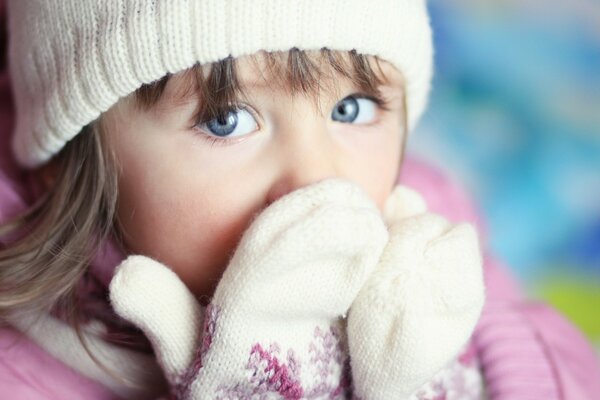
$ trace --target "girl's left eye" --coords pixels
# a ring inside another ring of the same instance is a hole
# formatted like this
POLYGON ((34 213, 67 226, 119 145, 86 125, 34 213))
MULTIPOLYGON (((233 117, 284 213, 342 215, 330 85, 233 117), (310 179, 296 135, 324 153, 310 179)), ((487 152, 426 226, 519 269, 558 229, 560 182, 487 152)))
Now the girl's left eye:
POLYGON ((227 110, 222 114, 212 119, 197 125, 198 128, 214 136, 222 138, 228 138, 242 136, 252 132, 259 128, 254 116, 247 110, 242 108, 227 110))
POLYGON ((359 124, 366 124, 374 122, 376 118, 378 104, 373 100, 368 98, 351 95, 343 99, 336 104, 330 117, 337 122, 359 124))

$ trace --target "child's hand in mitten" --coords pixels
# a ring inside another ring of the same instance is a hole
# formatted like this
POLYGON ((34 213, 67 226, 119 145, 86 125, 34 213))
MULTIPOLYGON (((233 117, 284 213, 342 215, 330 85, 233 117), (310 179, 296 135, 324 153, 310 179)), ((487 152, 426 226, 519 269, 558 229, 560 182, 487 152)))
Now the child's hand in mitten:
POLYGON ((388 238, 388 232, 377 208, 360 188, 344 180, 329 179, 303 188, 282 197, 263 211, 244 234, 217 288, 211 304, 207 307, 203 339, 199 338, 198 311, 190 294, 172 271, 154 261, 139 256, 128 259, 120 267, 111 284, 111 300, 118 314, 140 327, 149 337, 177 397, 190 399, 221 398, 251 398, 259 394, 292 399, 343 396, 346 353, 343 348, 340 320, 377 264, 388 238), (199 348, 196 357, 189 350, 199 348))
POLYGON ((427 212, 424 200, 415 192, 405 187, 397 187, 387 201, 384 215, 390 236, 380 262, 353 304, 348 316, 348 338, 355 395, 366 400, 377 399, 406 399, 457 355, 472 333, 484 305, 484 286, 482 272, 482 261, 476 232, 470 224, 453 225, 440 216, 427 212))

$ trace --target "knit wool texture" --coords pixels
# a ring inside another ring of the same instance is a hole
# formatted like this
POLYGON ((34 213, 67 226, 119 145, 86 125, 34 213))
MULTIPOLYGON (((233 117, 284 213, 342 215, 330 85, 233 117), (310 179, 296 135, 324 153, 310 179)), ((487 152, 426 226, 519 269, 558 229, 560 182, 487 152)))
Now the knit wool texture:
POLYGON ((415 392, 452 361, 468 341, 481 313, 485 299, 481 252, 476 231, 471 225, 464 223, 454 225, 441 216, 428 212, 426 202, 416 191, 404 186, 397 186, 385 202, 384 217, 391 236, 377 267, 354 301, 348 316, 347 331, 355 397, 366 399, 417 399, 415 392))
POLYGON ((17 114, 13 145, 14 158, 24 167, 37 167, 57 153, 88 124, 105 112, 121 98, 133 92, 142 85, 159 79, 168 73, 176 73, 192 66, 255 53, 259 51, 286 51, 294 47, 305 50, 330 49, 344 51, 354 50, 362 54, 377 56, 395 65, 405 77, 409 128, 413 128, 425 108, 433 72, 433 55, 431 31, 425 0, 294 0, 153 0, 8 0, 10 38, 9 51, 10 70, 17 114))
POLYGON ((143 330, 151 341, 168 380, 182 399, 224 398, 249 399, 259 394, 289 398, 328 398, 339 389, 344 371, 345 351, 342 347, 343 324, 340 318, 347 313, 353 300, 375 268, 389 236, 377 207, 359 187, 341 179, 327 179, 293 192, 279 199, 260 214, 244 234, 238 247, 222 277, 207 312, 201 346, 198 329, 200 312, 192 296, 171 270, 155 261, 143 256, 131 256, 120 265, 110 285, 111 302, 117 313, 143 330))

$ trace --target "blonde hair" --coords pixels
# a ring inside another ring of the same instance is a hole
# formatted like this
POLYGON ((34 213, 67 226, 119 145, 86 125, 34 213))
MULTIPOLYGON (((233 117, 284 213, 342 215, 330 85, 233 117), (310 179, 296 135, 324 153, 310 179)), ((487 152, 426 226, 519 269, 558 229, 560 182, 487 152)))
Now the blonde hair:
MULTIPOLYGON (((94 361, 102 368, 107 370, 91 353, 81 335, 81 321, 85 319, 78 306, 76 286, 87 270, 92 259, 102 242, 113 234, 122 245, 116 214, 118 200, 118 161, 104 140, 102 116, 82 130, 56 157, 59 168, 55 184, 26 211, 0 226, 0 325, 5 325, 22 312, 46 313, 57 308, 79 335, 80 340, 94 361), (14 236, 19 238, 9 241, 5 238, 14 236)), ((287 88, 290 92, 316 96, 323 87, 323 73, 341 74, 369 94, 378 94, 378 87, 385 78, 381 70, 375 72, 369 57, 352 52, 337 52, 324 49, 310 54, 301 50, 293 49, 287 52, 265 53, 268 67, 275 83, 287 88), (331 68, 322 68, 322 61, 331 68)), ((237 82, 235 59, 229 58, 210 65, 196 65, 185 72, 193 82, 189 87, 198 92, 200 98, 198 114, 204 116, 215 116, 234 101, 243 89, 237 82)), ((142 86, 132 95, 140 109, 149 110, 160 101, 167 83, 171 76, 166 74, 162 79, 142 86)))
MULTIPOLYGON (((111 231, 116 208, 117 190, 117 177, 114 173, 114 160, 97 129, 98 125, 94 123, 85 127, 80 134, 65 147, 58 159, 59 170, 54 185, 28 209, 0 227, 0 237, 15 235, 16 239, 4 244, 0 250, 0 323, 5 325, 14 310, 47 312, 55 305, 74 296, 74 286, 78 282, 101 242, 111 231)), ((65 305, 74 303, 66 301, 65 305)))

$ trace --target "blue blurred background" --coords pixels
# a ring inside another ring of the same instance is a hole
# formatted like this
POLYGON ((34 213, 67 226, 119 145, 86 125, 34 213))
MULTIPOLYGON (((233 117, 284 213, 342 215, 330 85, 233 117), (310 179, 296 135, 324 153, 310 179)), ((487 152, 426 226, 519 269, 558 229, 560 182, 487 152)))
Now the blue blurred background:
POLYGON ((513 270, 526 287, 530 297, 539 298, 551 303, 577 324, 600 349, 600 0, 439 0, 429 2, 436 46, 436 74, 429 108, 411 140, 409 151, 440 166, 462 181, 482 208, 489 232, 490 246, 513 270))

